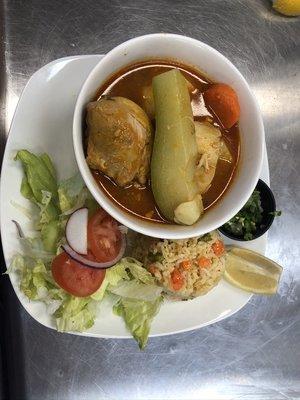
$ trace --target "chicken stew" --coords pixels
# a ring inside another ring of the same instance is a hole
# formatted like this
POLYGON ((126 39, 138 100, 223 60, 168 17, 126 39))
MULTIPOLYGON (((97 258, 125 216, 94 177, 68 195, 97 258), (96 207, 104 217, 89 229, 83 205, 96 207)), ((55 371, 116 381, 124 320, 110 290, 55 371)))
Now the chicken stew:
POLYGON ((234 90, 227 85, 213 83, 199 71, 172 61, 148 61, 129 66, 110 78, 98 91, 96 99, 87 106, 86 128, 87 161, 98 184, 111 199, 126 211, 142 218, 162 223, 178 223, 190 225, 196 221, 221 198, 232 180, 238 162, 240 143, 238 126, 239 110, 238 100, 234 90))

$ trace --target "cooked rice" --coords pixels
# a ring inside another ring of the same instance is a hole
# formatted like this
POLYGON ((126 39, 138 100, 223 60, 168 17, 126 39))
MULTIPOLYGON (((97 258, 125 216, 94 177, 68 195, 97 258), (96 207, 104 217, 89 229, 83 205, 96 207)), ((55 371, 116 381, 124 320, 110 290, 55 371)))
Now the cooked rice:
POLYGON ((150 238, 140 235, 136 238, 134 247, 132 251, 132 256, 144 263, 145 267, 155 276, 158 284, 164 287, 167 293, 186 299, 206 294, 210 290, 220 281, 225 269, 225 258, 223 254, 221 257, 216 256, 213 250, 212 245, 220 240, 220 235, 216 231, 198 238, 192 238, 184 240, 161 240, 150 238), (172 272, 176 269, 179 270, 183 277, 183 286, 178 290, 174 290, 171 277, 172 272), (197 261, 200 257, 204 257, 210 260, 211 264, 207 267, 199 267, 197 261), (188 270, 184 269, 181 263, 186 260, 190 260, 191 264, 188 270))

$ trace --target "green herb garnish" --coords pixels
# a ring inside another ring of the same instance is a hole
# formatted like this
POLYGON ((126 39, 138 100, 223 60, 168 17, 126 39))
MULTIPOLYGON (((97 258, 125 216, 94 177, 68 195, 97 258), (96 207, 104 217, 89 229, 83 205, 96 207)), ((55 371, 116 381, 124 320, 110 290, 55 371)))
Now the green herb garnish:
POLYGON ((210 233, 206 233, 208 234, 205 234, 202 236, 198 238, 198 242, 202 241, 205 242, 210 242, 208 241, 212 240, 212 235, 211 237, 210 233))
POLYGON ((223 228, 229 233, 231 233, 236 236, 240 236, 247 240, 253 239, 253 236, 262 220, 262 216, 263 210, 261 206, 260 192, 255 189, 251 196, 245 205, 233 218, 223 225, 223 228))
MULTIPOLYGON (((243 208, 230 220, 222 226, 227 232, 233 234, 233 235, 242 237, 246 240, 251 240, 254 238, 254 234, 261 225, 262 220, 263 216, 263 209, 261 205, 261 199, 259 190, 254 190, 251 196, 243 208)), ((281 215, 281 211, 277 210, 269 213, 270 215, 279 216, 281 215)))

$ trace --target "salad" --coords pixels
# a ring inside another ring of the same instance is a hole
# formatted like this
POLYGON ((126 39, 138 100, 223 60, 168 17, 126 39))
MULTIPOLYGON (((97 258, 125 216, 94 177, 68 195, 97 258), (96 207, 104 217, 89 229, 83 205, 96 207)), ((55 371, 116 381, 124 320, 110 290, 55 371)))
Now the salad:
POLYGON ((23 210, 34 225, 35 233, 34 237, 26 237, 18 222, 14 221, 23 249, 22 254, 15 254, 9 271, 17 271, 20 276, 20 289, 30 299, 44 302, 53 318, 59 331, 73 331, 82 332, 92 327, 104 297, 111 296, 114 313, 124 319, 125 324, 142 349, 146 346, 152 320, 157 313, 163 300, 161 287, 156 285, 154 277, 144 268, 142 263, 131 257, 124 257, 126 246, 126 227, 120 225, 97 204, 88 191, 79 174, 62 182, 58 182, 55 168, 48 154, 37 155, 21 149, 14 158, 22 164, 24 175, 21 185, 21 194, 34 205, 34 211, 23 210))
POLYGON ((34 236, 27 237, 17 220, 13 220, 22 246, 22 252, 14 257, 8 272, 16 271, 19 275, 20 288, 29 300, 44 302, 58 329, 63 332, 83 332, 93 327, 104 299, 111 305, 114 313, 122 319, 142 350, 146 346, 152 321, 159 310, 164 298, 169 297, 175 300, 186 300, 205 295, 219 283, 223 276, 230 283, 244 290, 261 294, 272 294, 276 293, 282 269, 279 265, 257 253, 245 249, 235 248, 226 249, 218 232, 214 231, 200 237, 178 240, 156 239, 134 233, 118 223, 97 204, 88 191, 79 174, 59 183, 54 166, 48 154, 37 155, 25 150, 19 150, 15 158, 23 167, 24 175, 21 185, 21 193, 32 205, 30 211, 15 203, 13 204, 26 214, 34 228, 34 236), (137 235, 128 240, 129 244, 134 238, 134 246, 127 245, 127 236, 137 235))

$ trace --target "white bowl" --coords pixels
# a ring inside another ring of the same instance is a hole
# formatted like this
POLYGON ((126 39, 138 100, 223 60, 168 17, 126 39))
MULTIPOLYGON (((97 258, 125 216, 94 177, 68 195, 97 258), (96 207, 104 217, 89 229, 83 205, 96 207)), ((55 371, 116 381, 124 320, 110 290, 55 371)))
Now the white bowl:
POLYGON ((244 205, 254 189, 259 178, 263 158, 264 130, 261 115, 258 105, 245 79, 229 60, 216 50, 204 43, 188 37, 178 35, 161 33, 142 36, 135 38, 123 43, 112 50, 101 60, 91 72, 82 87, 76 102, 73 121, 73 141, 75 154, 79 169, 88 188, 98 203, 111 215, 121 223, 134 230, 149 236, 170 239, 180 239, 192 237, 204 234, 217 228, 234 216, 244 205), (131 63, 151 58, 156 59, 174 59, 195 67, 202 71, 214 81, 228 84, 234 88, 238 95, 241 111, 239 125, 240 129, 241 151, 239 163, 234 179, 223 196, 213 208, 206 213, 198 222, 191 226, 182 226, 174 224, 161 224, 141 219, 123 210, 108 198, 97 184, 86 162, 82 140, 86 104, 94 98, 97 90, 109 77, 131 63))

